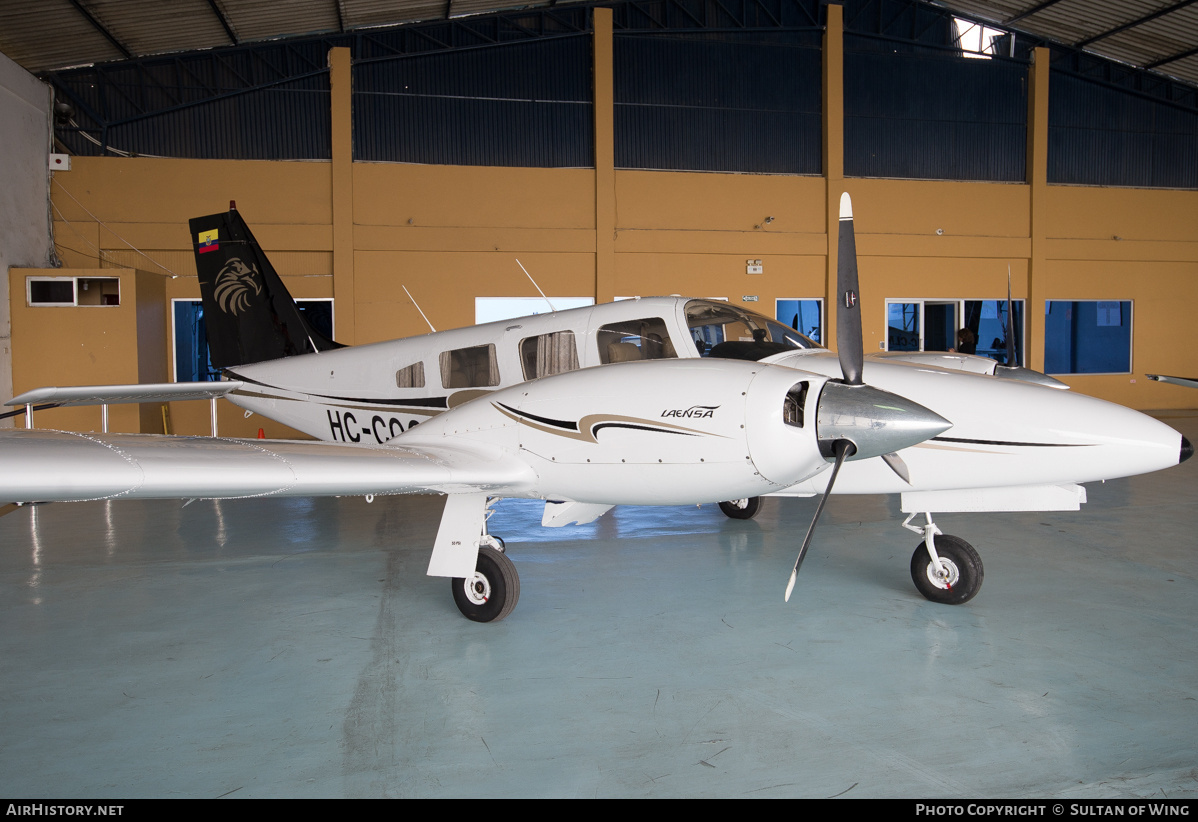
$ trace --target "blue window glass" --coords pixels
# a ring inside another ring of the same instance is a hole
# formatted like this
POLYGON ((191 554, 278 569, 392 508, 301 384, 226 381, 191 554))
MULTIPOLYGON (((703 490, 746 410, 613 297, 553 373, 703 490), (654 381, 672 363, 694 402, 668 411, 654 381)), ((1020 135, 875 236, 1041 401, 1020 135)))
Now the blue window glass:
POLYGON ((1045 372, 1051 374, 1131 373, 1131 343, 1132 301, 1076 301, 1048 300, 1046 304, 1045 343, 1045 372))

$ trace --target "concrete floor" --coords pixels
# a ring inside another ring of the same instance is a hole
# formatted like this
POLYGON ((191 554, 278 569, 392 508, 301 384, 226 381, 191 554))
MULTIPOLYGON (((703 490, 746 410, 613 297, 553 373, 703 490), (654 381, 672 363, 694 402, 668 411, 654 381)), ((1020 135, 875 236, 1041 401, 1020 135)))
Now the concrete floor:
MULTIPOLYGON (((423 575, 443 502, 435 497, 236 501, 62 504, 20 508, 0 519, 0 795, 31 797, 978 797, 1198 797, 1198 459, 1158 474, 1093 486, 1082 512, 942 516, 940 526, 975 543, 986 562, 986 583, 975 601, 959 608, 928 603, 912 588, 907 567, 918 537, 900 529, 897 497, 834 497, 789 605, 781 594, 815 501, 770 499, 754 522, 727 521, 716 508, 618 509, 590 526, 542 530, 538 505, 506 501, 492 522, 519 568, 524 594, 505 622, 481 626, 459 617, 445 581, 423 575)), ((1170 412, 1162 417, 1198 443, 1198 412, 1170 412)))

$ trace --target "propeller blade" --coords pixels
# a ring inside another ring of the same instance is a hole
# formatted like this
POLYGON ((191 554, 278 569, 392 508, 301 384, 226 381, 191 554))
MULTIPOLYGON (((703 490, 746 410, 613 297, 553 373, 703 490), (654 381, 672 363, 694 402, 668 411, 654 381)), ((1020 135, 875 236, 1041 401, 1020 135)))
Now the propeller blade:
POLYGON ((1017 360, 1013 317, 1014 317, 1013 303, 1011 297, 1011 273, 1009 265, 1008 267, 1008 287, 1006 341, 1006 365, 1009 367, 1017 367, 1021 365, 1017 360))
POLYGON ((846 191, 840 201, 837 272, 839 303, 837 311, 837 348, 844 381, 850 385, 862 385, 863 346, 862 339, 862 325, 858 295, 859 283, 852 210, 850 196, 846 191))
POLYGON ((793 570, 788 582, 783 600, 788 602, 796 582, 798 572, 807 552, 817 523, 834 486, 838 473, 846 458, 856 450, 853 444, 847 440, 839 440, 832 446, 837 458, 827 488, 818 505, 800 550, 793 570))
POLYGON ((889 453, 881 456, 882 460, 893 470, 896 475, 909 485, 911 484, 908 467, 903 459, 896 453, 889 453))

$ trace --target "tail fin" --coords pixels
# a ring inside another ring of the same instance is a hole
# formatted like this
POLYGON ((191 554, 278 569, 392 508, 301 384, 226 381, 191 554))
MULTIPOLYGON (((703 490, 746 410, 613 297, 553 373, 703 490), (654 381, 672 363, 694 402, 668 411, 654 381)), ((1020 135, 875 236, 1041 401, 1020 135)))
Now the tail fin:
POLYGON ((192 235, 212 365, 223 368, 343 347, 312 328, 305 320, 296 304, 232 202, 229 212, 191 219, 189 223, 192 235))

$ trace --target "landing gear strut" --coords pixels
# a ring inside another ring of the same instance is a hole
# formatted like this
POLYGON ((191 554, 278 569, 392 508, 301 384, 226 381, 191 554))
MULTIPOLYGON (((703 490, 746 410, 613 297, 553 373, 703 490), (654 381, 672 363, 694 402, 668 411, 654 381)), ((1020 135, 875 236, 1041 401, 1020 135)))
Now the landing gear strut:
POLYGON ((916 587, 925 598, 934 602, 957 605, 970 601, 979 591, 985 575, 980 556, 971 545, 958 537, 944 534, 936 527, 929 512, 926 516, 927 525, 917 526, 909 524, 916 514, 912 514, 903 522, 903 527, 920 534, 924 538, 916 548, 911 561, 911 576, 916 587))
POLYGON ((759 511, 761 502, 760 497, 746 498, 718 503, 721 510, 728 518, 745 520, 754 518, 759 511))
POLYGON ((512 612, 518 601, 520 593, 519 577, 513 562, 504 553, 505 545, 502 539, 487 533, 486 522, 492 512, 490 507, 499 500, 487 500, 487 511, 479 541, 478 554, 475 573, 470 578, 451 578, 451 588, 456 605, 464 616, 475 622, 489 622, 502 620, 512 612))

